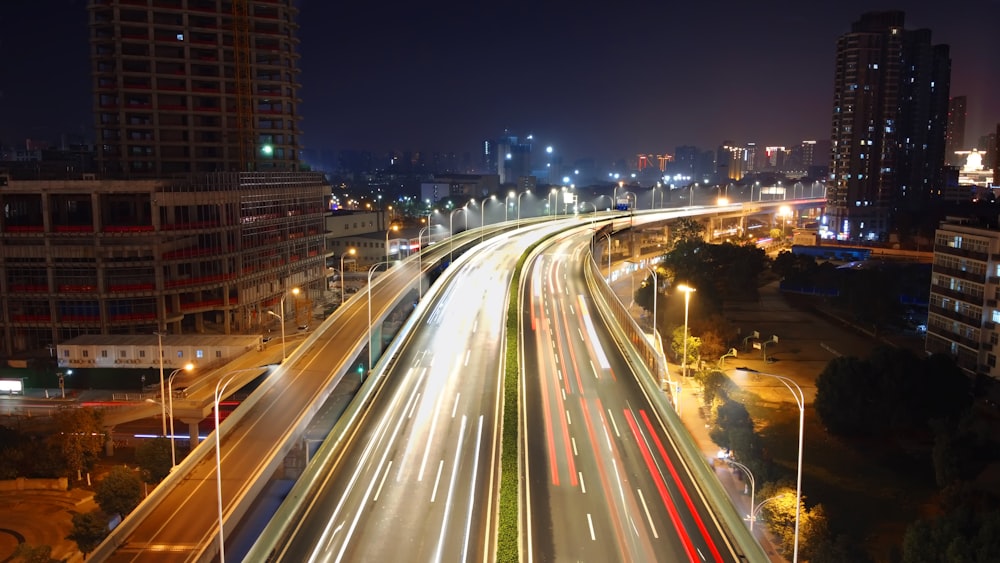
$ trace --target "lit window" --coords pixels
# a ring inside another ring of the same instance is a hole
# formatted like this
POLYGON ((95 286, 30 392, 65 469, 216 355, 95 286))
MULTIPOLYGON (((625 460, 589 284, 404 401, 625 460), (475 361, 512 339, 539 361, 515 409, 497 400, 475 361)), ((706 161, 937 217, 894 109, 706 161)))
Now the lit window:
POLYGON ((198 358, 200 359, 204 357, 203 350, 199 349, 197 350, 196 351, 196 358, 198 358))
POLYGON ((177 34, 176 35, 176 39, 179 41, 184 41, 184 35, 183 33, 179 33, 177 34))

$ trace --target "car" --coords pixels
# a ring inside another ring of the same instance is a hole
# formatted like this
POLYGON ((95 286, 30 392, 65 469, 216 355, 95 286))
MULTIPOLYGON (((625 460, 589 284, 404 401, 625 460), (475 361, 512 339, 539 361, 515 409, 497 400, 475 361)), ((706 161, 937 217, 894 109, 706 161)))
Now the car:
POLYGON ((265 335, 262 339, 262 342, 266 343, 273 339, 273 336, 269 335, 265 335))
POLYGON ((301 331, 308 331, 309 329, 309 325, 307 324, 303 324, 296 327, 301 331))

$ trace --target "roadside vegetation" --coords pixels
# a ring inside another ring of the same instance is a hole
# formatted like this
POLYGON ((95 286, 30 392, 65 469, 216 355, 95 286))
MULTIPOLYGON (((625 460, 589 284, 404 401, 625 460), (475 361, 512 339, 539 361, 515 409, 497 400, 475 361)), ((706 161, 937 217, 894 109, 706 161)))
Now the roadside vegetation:
MULTIPOLYGON (((875 340, 868 358, 838 357, 816 375, 816 401, 807 407, 806 444, 811 444, 806 461, 800 525, 800 558, 822 563, 880 561, 919 562, 1000 560, 1000 548, 993 532, 1000 520, 1000 500, 984 485, 982 476, 998 466, 997 415, 975 397, 972 383, 947 355, 920 357, 910 351, 877 345, 875 340)), ((755 300, 758 284, 780 279, 794 288, 819 288, 826 305, 835 307, 872 334, 905 328, 907 301, 930 287, 922 269, 910 268, 905 276, 886 268, 838 269, 829 264, 782 251, 773 261, 751 243, 706 244, 700 224, 684 218, 671 227, 670 247, 657 265, 658 307, 656 323, 675 362, 689 365, 689 374, 698 382, 713 441, 753 472, 757 483, 757 501, 774 498, 761 507, 758 519, 766 522, 786 556, 791 556, 794 528, 798 409, 794 404, 765 399, 737 386, 723 371, 728 350, 741 346, 741 338, 721 315, 724 300, 755 300), (685 350, 684 295, 675 289, 681 282, 697 288, 698 316, 690 319, 685 350)), ((653 279, 650 275, 634 295, 636 304, 653 312, 653 279)))

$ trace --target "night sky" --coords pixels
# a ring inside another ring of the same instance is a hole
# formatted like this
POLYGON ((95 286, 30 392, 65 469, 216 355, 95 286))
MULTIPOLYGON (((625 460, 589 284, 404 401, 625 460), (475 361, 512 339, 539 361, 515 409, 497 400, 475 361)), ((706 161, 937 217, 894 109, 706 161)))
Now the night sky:
MULTIPOLYGON (((685 143, 711 149, 725 141, 789 146, 804 139, 829 138, 835 41, 867 10, 904 9, 907 29, 931 28, 934 42, 950 44, 953 67, 951 94, 968 96, 967 146, 1000 123, 1000 60, 995 29, 1000 19, 1000 0, 928 0, 815 2, 799 0, 746 1, 622 2, 511 1, 507 2, 400 2, 300 0, 301 109, 305 147, 320 150, 359 149, 476 152, 482 139, 499 137, 506 128, 518 136, 533 134, 537 142, 552 145, 567 163, 590 156, 600 164, 639 153, 663 153, 685 143)), ((85 0, 3 0, 0 11, 0 141, 19 144, 26 138, 54 140, 62 133, 92 136, 91 106, 85 0)))

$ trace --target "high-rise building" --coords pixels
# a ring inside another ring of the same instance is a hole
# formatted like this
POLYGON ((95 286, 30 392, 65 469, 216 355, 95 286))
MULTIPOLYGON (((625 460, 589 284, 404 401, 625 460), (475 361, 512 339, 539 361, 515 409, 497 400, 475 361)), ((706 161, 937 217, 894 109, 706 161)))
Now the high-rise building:
POLYGON ((958 167, 962 165, 962 159, 955 152, 969 149, 965 145, 965 133, 967 100, 965 96, 957 96, 950 99, 948 107, 948 118, 946 136, 945 159, 945 163, 950 166, 958 167))
POLYGON ((153 177, 202 172, 297 170, 298 166, 298 61, 295 17, 298 11, 292 0, 164 0, 153 2, 122 0, 94 0, 89 2, 94 114, 100 173, 107 177, 153 177))
POLYGON ((852 31, 838 38, 834 82, 831 161, 827 194, 827 215, 823 227, 832 235, 845 240, 885 240, 901 212, 916 213, 944 189, 944 147, 950 79, 949 48, 945 45, 931 45, 930 30, 905 31, 903 11, 865 13, 852 27, 852 31))
POLYGON ((951 217, 941 222, 935 234, 933 263, 928 312, 926 350, 930 353, 942 353, 956 358, 958 365, 970 375, 982 374, 1000 380, 1000 368, 996 359, 1000 353, 1000 308, 996 305, 1000 294, 997 274, 1000 264, 996 259, 1000 251, 1000 232, 995 223, 991 225, 970 219, 951 217))

